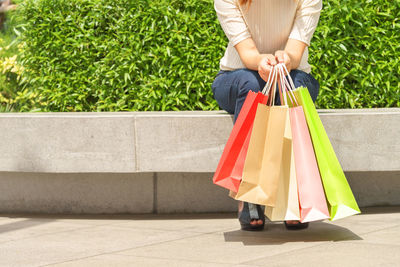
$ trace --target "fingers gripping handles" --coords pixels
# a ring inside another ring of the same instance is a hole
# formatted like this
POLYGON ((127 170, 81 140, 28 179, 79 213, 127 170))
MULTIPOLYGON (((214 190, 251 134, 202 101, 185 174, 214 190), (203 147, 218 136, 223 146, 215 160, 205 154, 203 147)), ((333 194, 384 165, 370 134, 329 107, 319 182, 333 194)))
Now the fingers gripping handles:
POLYGON ((279 92, 280 96, 281 105, 288 105, 288 101, 287 97, 289 97, 291 103, 296 106, 298 105, 297 101, 292 90, 296 89, 295 88, 294 84, 289 72, 286 67, 284 63, 280 63, 272 67, 272 71, 269 74, 268 79, 265 86, 262 91, 263 95, 267 95, 271 93, 271 97, 268 105, 274 105, 275 100, 276 88, 278 87, 279 92), (287 74, 287 76, 284 75, 287 74), (271 91, 272 88, 272 93, 271 91))
POLYGON ((268 101, 270 103, 267 105, 274 105, 275 99, 275 95, 277 80, 278 73, 276 68, 272 68, 272 72, 271 70, 268 77, 268 79, 264 88, 261 92, 265 95, 269 95, 271 90, 271 88, 273 88, 271 96, 268 101))
POLYGON ((281 104, 284 105, 288 105, 288 102, 287 97, 289 97, 291 104, 298 107, 298 103, 293 91, 295 88, 293 81, 291 78, 290 74, 286 67, 284 63, 280 63, 275 66, 277 67, 280 74, 280 81, 279 88, 280 86, 281 104), (284 76, 286 72, 287 76, 284 76))

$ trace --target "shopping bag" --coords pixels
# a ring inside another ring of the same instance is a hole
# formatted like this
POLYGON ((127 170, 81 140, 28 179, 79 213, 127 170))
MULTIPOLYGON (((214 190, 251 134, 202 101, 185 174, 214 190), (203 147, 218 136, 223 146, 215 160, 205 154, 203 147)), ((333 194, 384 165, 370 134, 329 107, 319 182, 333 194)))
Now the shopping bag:
POLYGON ((283 64, 279 64, 278 68, 281 74, 282 79, 284 99, 288 99, 290 123, 291 123, 292 137, 296 175, 298 188, 298 194, 300 209, 300 222, 308 222, 327 219, 330 218, 325 196, 317 163, 309 131, 302 106, 300 106, 293 92, 295 87, 289 73, 283 64), (285 70, 287 75, 285 78, 285 70))
POLYGON ((274 206, 276 201, 276 196, 282 158, 283 138, 287 117, 287 108, 278 106, 266 106, 262 104, 258 104, 257 112, 254 122, 247 154, 243 171, 242 179, 237 193, 235 199, 245 201, 256 204, 274 206))
POLYGON ((249 91, 236 121, 226 144, 213 178, 213 183, 236 192, 237 192, 242 176, 244 164, 250 139, 251 131, 255 116, 258 103, 267 104, 268 97, 260 92, 256 93, 252 91, 249 91))
POLYGON ((300 222, 307 222, 327 219, 330 218, 325 196, 317 163, 315 156, 314 151, 302 106, 294 107, 289 110, 292 131, 294 156, 296 171, 300 209, 300 222))
POLYGON ((244 166, 242 179, 237 193, 235 199, 261 205, 275 206, 282 159, 282 153, 285 127, 290 124, 287 123, 288 115, 287 117, 288 106, 274 106, 274 99, 276 87, 276 72, 274 72, 274 79, 271 101, 272 106, 267 106, 263 104, 259 104, 257 109, 244 166))
MULTIPOLYGON (((295 166, 293 150, 292 143, 292 134, 290 125, 286 125, 283 142, 282 163, 278 184, 276 203, 274 207, 268 206, 265 207, 265 214, 271 221, 296 220, 300 220, 300 216, 298 194, 295 166)), ((289 118, 287 118, 286 123, 289 124, 289 118)), ((289 116, 289 113, 286 115, 289 116)))
POLYGON ((302 87, 293 91, 299 104, 303 107, 305 117, 310 134, 313 146, 327 201, 331 220, 334 220, 360 213, 360 211, 343 171, 327 135, 310 95, 307 88, 302 87))

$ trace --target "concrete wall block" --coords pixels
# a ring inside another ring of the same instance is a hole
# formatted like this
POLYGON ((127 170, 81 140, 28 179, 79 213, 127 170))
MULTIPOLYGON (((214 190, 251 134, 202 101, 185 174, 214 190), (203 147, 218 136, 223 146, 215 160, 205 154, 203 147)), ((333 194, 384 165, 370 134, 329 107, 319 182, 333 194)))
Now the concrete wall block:
POLYGON ((335 113, 333 112, 320 115, 322 121, 339 160, 344 170, 349 171, 393 171, 400 170, 400 113, 393 112, 381 113, 368 112, 362 113, 335 113))
POLYGON ((139 172, 151 172, 155 171, 168 172, 213 172, 216 168, 224 147, 228 138, 233 125, 232 118, 224 114, 217 114, 205 116, 199 115, 194 114, 182 115, 176 114, 167 116, 153 115, 155 116, 138 115, 136 118, 136 128, 137 136, 136 147, 138 158, 137 167, 139 172))
POLYGON ((346 172, 346 176, 351 187, 354 195, 360 207, 379 206, 393 206, 400 205, 400 171, 395 171, 391 172, 346 172))
POLYGON ((0 213, 48 213, 55 214, 59 213, 72 214, 102 214, 125 213, 152 213, 154 206, 153 200, 154 196, 153 191, 153 173, 110 174, 108 173, 64 174, 42 173, 18 173, 0 172, 0 213))
MULTIPOLYGON (((228 190, 212 184, 213 173, 137 173, 126 174, 96 173, 77 174, 31 173, 18 173, 0 172, 0 213, 39 213, 62 214, 113 214, 128 213, 132 214, 145 213, 190 213, 213 212, 237 212, 237 202, 228 196, 228 190)), ((400 171, 393 172, 345 172, 346 176, 360 207, 390 205, 400 205, 400 171)))
MULTIPOLYGON (((233 126, 233 117, 224 111, 187 111, 183 112, 129 112, 107 113, 6 113, 0 115, 0 139, 3 143, 0 147, 0 171, 54 173, 89 173, 93 172, 120 173, 145 172, 214 172, 233 126)), ((345 171, 400 171, 400 142, 398 142, 400 129, 400 108, 386 109, 334 110, 319 110, 320 116, 340 161, 345 171)))
MULTIPOLYGON (((212 182, 213 173, 157 173, 157 213, 181 213, 204 212, 237 212, 237 201, 228 196, 228 190, 215 185, 212 182)), ((360 207, 400 205, 400 171, 394 172, 346 172, 345 174, 352 189, 354 195, 360 207)))
POLYGON ((118 116, 80 115, 75 113, 71 115, 53 113, 46 116, 42 114, 38 116, 20 114, 4 116, 0 116, 0 171, 45 172, 61 173, 68 172, 136 172, 135 159, 134 130, 134 116, 118 116))
MULTIPOLYGON (((218 110, 217 112, 203 112, 158 114, 154 112, 152 114, 142 113, 138 114, 136 119, 138 167, 138 171, 177 172, 211 172, 215 170, 233 125, 232 116, 218 110)), ((400 142, 396 142, 399 136, 400 128, 400 109, 394 108, 392 109, 330 110, 319 110, 319 114, 337 155, 345 171, 391 171, 400 170, 400 142)))
POLYGON ((225 189, 215 185, 212 182, 212 173, 157 173, 156 199, 157 201, 157 213, 185 213, 208 212, 233 212, 237 210, 237 202, 228 196, 228 191, 225 189))

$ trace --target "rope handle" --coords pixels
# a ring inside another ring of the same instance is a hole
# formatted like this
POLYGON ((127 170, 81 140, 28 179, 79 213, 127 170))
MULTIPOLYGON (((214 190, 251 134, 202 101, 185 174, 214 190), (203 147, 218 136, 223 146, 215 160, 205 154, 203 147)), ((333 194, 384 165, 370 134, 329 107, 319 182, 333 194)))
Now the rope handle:
POLYGON ((296 88, 293 81, 287 68, 284 63, 279 63, 278 66, 280 69, 282 74, 281 76, 283 77, 287 90, 289 96, 292 103, 292 104, 296 104, 297 107, 299 105, 295 96, 293 92, 296 88), (287 75, 285 77, 285 71, 287 75))

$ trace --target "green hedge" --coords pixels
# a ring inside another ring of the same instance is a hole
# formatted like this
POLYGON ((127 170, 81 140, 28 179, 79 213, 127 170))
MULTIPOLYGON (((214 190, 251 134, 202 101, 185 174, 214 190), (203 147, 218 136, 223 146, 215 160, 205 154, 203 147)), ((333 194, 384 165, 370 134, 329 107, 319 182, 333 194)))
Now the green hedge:
MULTIPOLYGON (((132 1, 124 0, 115 1, 101 0, 25 0, 14 15, 25 21, 17 29, 20 50, 16 63, 23 71, 18 77, 18 85, 13 93, 2 94, 0 101, 13 104, 14 109, 20 111, 111 111, 134 110, 211 110, 219 108, 212 96, 211 83, 216 73, 227 42, 216 18, 211 0, 161 0, 157 1, 141 0, 132 1)), ((362 1, 352 0, 346 1, 330 0, 325 1, 320 23, 312 41, 310 62, 313 66, 313 73, 321 84, 321 92, 317 103, 319 108, 347 108, 400 106, 400 46, 400 1, 362 1)))
POLYGON ((122 0, 118 1, 98 0, 27 0, 21 11, 26 23, 21 38, 26 44, 25 49, 21 55, 22 64, 28 72, 26 86, 31 91, 36 93, 37 101, 23 108, 28 110, 33 108, 45 111, 94 111, 215 109, 217 106, 210 93, 209 83, 219 64, 216 59, 220 57, 224 43, 222 32, 210 12, 203 12, 211 9, 211 1, 192 0, 188 1, 150 1, 144 0, 134 1, 122 0))
MULTIPOLYGON (((19 101, 18 93, 21 88, 18 81, 22 70, 19 64, 17 64, 17 59, 20 49, 16 39, 16 35, 14 30, 16 26, 21 24, 22 22, 20 17, 14 15, 14 11, 10 11, 9 15, 0 33, 0 112, 17 111, 10 102, 14 102, 19 101)), ((19 4, 22 0, 14 0, 13 3, 19 4)))
POLYGON ((323 1, 324 5, 319 24, 313 38, 310 53, 310 61, 313 66, 313 72, 320 83, 322 89, 317 102, 318 106, 324 108, 400 107, 400 0, 384 1, 386 0, 364 1, 350 0, 346 1, 336 0, 323 1))

